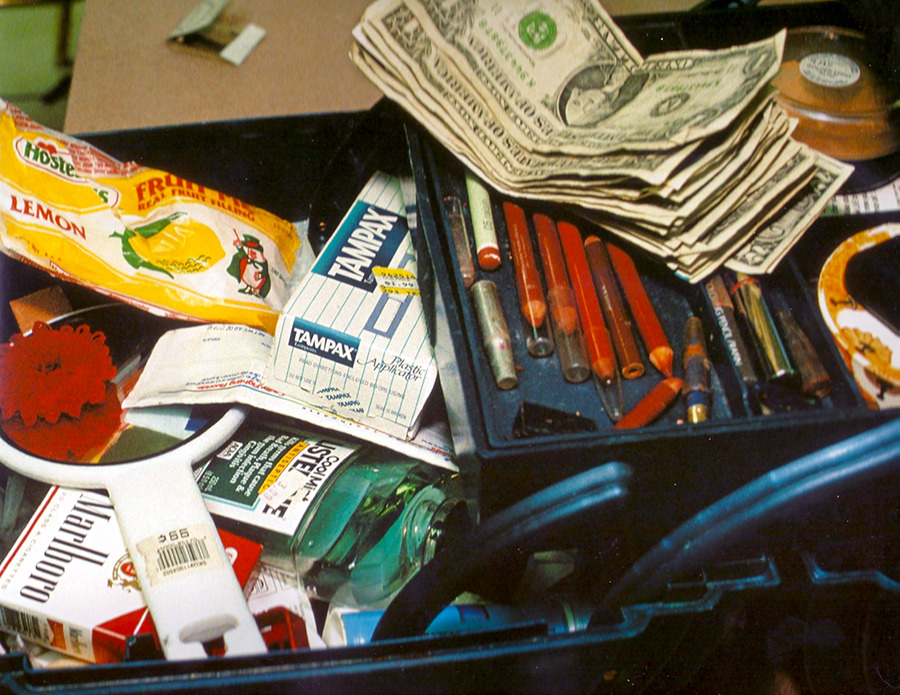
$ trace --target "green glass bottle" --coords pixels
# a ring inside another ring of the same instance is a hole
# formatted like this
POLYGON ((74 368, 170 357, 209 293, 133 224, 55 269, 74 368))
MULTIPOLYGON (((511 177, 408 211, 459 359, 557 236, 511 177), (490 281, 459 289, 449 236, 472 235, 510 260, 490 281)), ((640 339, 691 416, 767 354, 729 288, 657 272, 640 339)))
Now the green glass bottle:
POLYGON ((241 427, 219 453, 194 472, 207 505, 219 524, 238 533, 248 534, 247 523, 258 528, 249 536, 262 541, 270 560, 284 567, 293 566, 310 596, 350 607, 383 608, 417 570, 432 558, 444 534, 468 526, 469 518, 456 473, 373 446, 362 445, 277 422, 250 422, 241 427))
POLYGON ((385 452, 364 450, 359 457, 349 463, 320 496, 302 524, 292 548, 298 572, 311 596, 347 606, 383 607, 412 575, 433 557, 439 540, 449 527, 463 526, 466 522, 465 506, 458 494, 456 477, 427 464, 395 456, 385 460, 385 452))

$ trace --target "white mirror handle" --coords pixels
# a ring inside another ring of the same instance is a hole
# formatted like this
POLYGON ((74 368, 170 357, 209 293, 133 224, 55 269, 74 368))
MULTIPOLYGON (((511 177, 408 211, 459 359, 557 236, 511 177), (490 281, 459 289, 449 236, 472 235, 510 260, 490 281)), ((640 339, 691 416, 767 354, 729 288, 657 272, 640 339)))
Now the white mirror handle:
POLYGON ((180 458, 160 459, 152 468, 145 466, 107 481, 107 487, 164 653, 167 659, 204 659, 207 655, 203 643, 220 637, 224 639, 225 655, 230 656, 266 653, 266 647, 193 476, 189 464, 180 458))

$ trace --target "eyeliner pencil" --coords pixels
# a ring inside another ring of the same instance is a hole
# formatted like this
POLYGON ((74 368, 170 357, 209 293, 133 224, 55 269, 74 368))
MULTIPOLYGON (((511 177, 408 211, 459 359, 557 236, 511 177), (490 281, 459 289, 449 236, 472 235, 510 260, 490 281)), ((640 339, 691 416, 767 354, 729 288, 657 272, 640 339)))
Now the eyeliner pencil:
POLYGON ((744 340, 736 318, 736 310, 722 276, 717 274, 709 278, 705 284, 705 290, 713 308, 713 313, 732 362, 745 385, 752 391, 758 385, 758 379, 749 350, 744 340))
POLYGON ((705 421, 709 417, 710 399, 710 363, 708 357, 702 322, 697 316, 691 315, 686 321, 684 334, 682 364, 684 377, 683 392, 685 399, 687 422, 694 423, 705 421))
POLYGON ((475 269, 468 238, 467 228, 460 200, 455 196, 446 196, 445 201, 453 243, 457 258, 458 265, 465 289, 469 289, 475 280, 475 269))
POLYGON ((608 415, 614 422, 621 418, 623 402, 615 354, 609 332, 605 323, 597 291, 593 282, 580 231, 568 221, 558 221, 557 228, 566 263, 575 293, 576 303, 582 323, 583 330, 595 378, 599 379, 598 392, 608 415))
POLYGON ((604 320, 600 303, 592 278, 585 253, 580 232, 574 225, 564 221, 559 221, 557 228, 566 264, 575 294, 576 302, 591 360, 594 372, 607 383, 611 382, 616 373, 616 362, 610 335, 604 320))
POLYGON ((543 264, 544 274, 548 290, 547 296, 555 343, 565 379, 570 382, 577 383, 588 379, 592 373, 582 335, 574 292, 569 282, 562 250, 555 223, 546 215, 535 213, 533 218, 539 250, 543 264))
POLYGON ((500 266, 501 259, 494 221, 490 194, 483 184, 471 172, 466 171, 465 180, 471 216, 478 263, 483 270, 493 270, 500 266))
POLYGON ((525 324, 527 350, 533 357, 545 357, 553 352, 553 343, 548 331, 546 318, 547 308, 539 271, 538 270, 524 210, 518 205, 504 200, 503 209, 513 262, 521 311, 525 324))
POLYGON ((584 240, 584 250, 612 339, 622 376, 628 379, 638 378, 644 374, 644 367, 631 323, 627 316, 624 301, 619 291, 610 259, 605 245, 597 236, 591 235, 584 240))
POLYGON ((613 429, 630 429, 648 424, 657 418, 671 405, 681 392, 683 384, 682 380, 676 377, 670 377, 662 380, 649 392, 615 425, 613 429))
POLYGON ((673 373, 674 352, 665 334, 631 257, 622 250, 612 244, 607 244, 609 255, 639 331, 652 364, 666 377, 671 377, 673 373))
POLYGON ((562 250, 554 221, 546 215, 535 213, 533 217, 538 245, 543 264, 544 274, 548 289, 547 295, 551 305, 551 311, 560 327, 568 334, 578 329, 578 313, 573 292, 569 282, 562 250))

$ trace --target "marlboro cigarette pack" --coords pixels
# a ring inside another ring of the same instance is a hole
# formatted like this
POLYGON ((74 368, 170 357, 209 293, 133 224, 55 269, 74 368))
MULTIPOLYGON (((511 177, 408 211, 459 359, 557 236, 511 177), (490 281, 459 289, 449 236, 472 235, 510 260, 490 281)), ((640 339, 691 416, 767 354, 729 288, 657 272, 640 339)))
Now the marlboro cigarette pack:
MULTIPOLYGON (((109 498, 96 492, 52 487, 43 500, 0 567, 0 629, 18 634, 30 641, 90 662, 99 663, 119 662, 124 658, 129 637, 154 634, 154 628, 144 601, 109 498)), ((249 587, 254 581, 262 546, 220 530, 220 534, 241 586, 249 587)))

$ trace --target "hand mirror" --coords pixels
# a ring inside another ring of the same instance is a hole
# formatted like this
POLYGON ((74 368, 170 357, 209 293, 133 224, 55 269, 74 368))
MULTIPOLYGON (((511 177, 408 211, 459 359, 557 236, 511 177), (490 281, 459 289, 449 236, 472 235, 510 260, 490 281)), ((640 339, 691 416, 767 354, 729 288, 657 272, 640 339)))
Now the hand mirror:
POLYGON ((222 638, 226 655, 265 653, 266 648, 192 474, 192 465, 219 450, 247 416, 244 408, 223 407, 178 419, 178 427, 139 427, 129 422, 129 414, 119 404, 168 322, 118 302, 76 311, 12 337, 0 347, 0 403, 3 407, 0 434, 0 463, 20 474, 50 484, 85 489, 106 489, 112 502, 166 659, 206 658, 205 643, 222 638))

